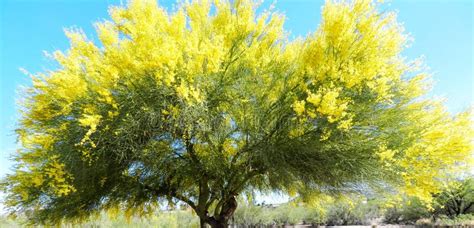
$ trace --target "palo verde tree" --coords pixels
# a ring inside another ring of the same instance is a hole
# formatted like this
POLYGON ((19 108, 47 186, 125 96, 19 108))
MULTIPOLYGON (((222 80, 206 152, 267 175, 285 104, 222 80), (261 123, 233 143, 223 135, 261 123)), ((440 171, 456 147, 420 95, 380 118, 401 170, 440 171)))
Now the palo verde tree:
POLYGON ((381 13, 371 1, 327 1, 322 12, 322 21, 318 29, 307 37, 291 40, 283 28, 284 16, 269 9, 257 15, 258 4, 250 0, 222 1, 195 1, 178 4, 175 11, 170 12, 157 5, 156 0, 133 0, 126 5, 109 9, 112 20, 95 24, 101 45, 96 45, 79 30, 66 31, 72 46, 65 52, 56 51, 52 55, 59 67, 48 72, 32 75, 33 85, 25 91, 17 133, 21 147, 15 157, 17 162, 16 171, 4 179, 2 187, 7 194, 6 204, 12 214, 25 214, 32 223, 52 223, 83 218, 100 210, 122 209, 129 211, 147 212, 160 202, 182 202, 193 208, 202 223, 224 228, 237 207, 236 198, 239 194, 256 191, 278 191, 308 199, 320 192, 347 191, 361 185, 372 187, 392 187, 430 202, 432 193, 438 191, 437 179, 468 163, 472 149, 471 115, 467 111, 452 117, 440 102, 426 97, 428 77, 415 61, 408 61, 400 54, 409 41, 392 12, 381 13))
POLYGON ((467 214, 469 213, 474 214, 474 178, 470 177, 463 180, 457 180, 449 182, 445 186, 440 193, 435 195, 435 203, 437 206, 435 213, 438 215, 443 214, 449 216, 450 218, 454 218, 462 214, 467 214))

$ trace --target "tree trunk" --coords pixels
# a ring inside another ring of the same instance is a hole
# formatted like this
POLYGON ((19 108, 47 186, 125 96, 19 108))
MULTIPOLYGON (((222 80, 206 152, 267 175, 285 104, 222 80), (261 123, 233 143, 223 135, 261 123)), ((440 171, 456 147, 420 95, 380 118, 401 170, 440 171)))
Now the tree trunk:
POLYGON ((228 228, 228 221, 220 220, 215 220, 212 224, 211 222, 211 227, 214 228, 228 228))
POLYGON ((203 218, 200 218, 200 228, 207 228, 207 224, 203 218))
POLYGON ((224 211, 227 213, 221 213, 219 216, 215 217, 214 216, 210 217, 204 216, 206 217, 202 218, 200 216, 200 227, 202 228, 206 228, 207 226, 207 224, 211 226, 211 228, 227 228, 229 227, 228 223, 230 218, 235 210, 236 206, 236 204, 234 208, 233 206, 232 209, 224 211))
POLYGON ((208 224, 213 228, 228 228, 228 223, 230 219, 233 215, 237 207, 237 202, 235 198, 235 195, 233 195, 224 202, 220 211, 218 215, 210 216, 209 217, 207 211, 203 213, 196 213, 199 215, 200 219, 200 226, 201 228, 205 228, 207 223, 208 224))
POLYGON ((218 220, 216 220, 216 219, 212 217, 207 217, 209 218, 200 218, 200 226, 201 228, 205 228, 209 227, 206 225, 210 225, 211 227, 212 228, 228 228, 228 220, 222 220, 224 219, 218 220))

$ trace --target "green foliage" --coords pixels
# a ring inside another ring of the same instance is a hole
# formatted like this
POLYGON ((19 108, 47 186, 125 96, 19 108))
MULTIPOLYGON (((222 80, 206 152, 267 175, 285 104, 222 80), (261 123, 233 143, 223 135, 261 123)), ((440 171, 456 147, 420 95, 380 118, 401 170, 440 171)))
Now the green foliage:
POLYGON ((250 225, 255 224, 253 225, 260 224, 272 224, 274 221, 274 215, 273 211, 269 208, 255 205, 242 205, 237 209, 234 215, 234 217, 232 222, 238 224, 250 225))
POLYGON ((322 222, 324 218, 324 214, 317 208, 314 208, 302 205, 296 205, 293 203, 284 204, 279 206, 273 210, 274 224, 298 224, 303 222, 306 223, 311 223, 318 224, 322 222))
POLYGON ((430 218, 431 214, 427 207, 418 199, 414 198, 406 199, 399 204, 393 207, 388 208, 384 216, 384 222, 391 224, 415 224, 419 219, 426 218, 430 218))
POLYGON ((260 205, 245 204, 240 206, 235 213, 234 220, 235 224, 256 225, 260 224, 265 225, 302 224, 300 223, 313 224, 336 225, 368 225, 375 220, 383 215, 383 210, 379 202, 375 201, 365 202, 362 197, 351 196, 351 198, 342 198, 321 206, 312 206, 305 204, 292 202, 279 205, 260 205))
POLYGON ((464 214, 474 214, 474 178, 470 177, 463 180, 459 180, 451 183, 438 194, 435 196, 436 206, 436 214, 443 214, 448 216, 452 218, 464 214))
POLYGON ((442 216, 437 219, 434 224, 430 224, 430 225, 443 226, 463 226, 470 227, 474 226, 474 214, 464 214, 460 215, 450 218, 446 216, 442 216))
MULTIPOLYGON (((177 210, 173 211, 158 211, 149 215, 143 217, 141 216, 134 216, 130 218, 126 218, 125 214, 121 213, 115 217, 110 217, 105 213, 101 213, 99 216, 91 218, 82 223, 81 226, 88 227, 119 227, 124 228, 132 226, 137 227, 155 227, 166 228, 195 227, 199 227, 199 221, 198 217, 194 215, 189 211, 180 211, 177 210)), ((67 222, 63 225, 69 225, 67 222)))
POLYGON ((324 224, 331 225, 369 225, 383 215, 383 210, 379 202, 375 201, 367 201, 362 198, 358 197, 359 198, 354 198, 349 201, 343 200, 335 201, 334 203, 327 207, 327 215, 324 224))
POLYGON ((275 224, 279 225, 286 224, 298 224, 302 223, 313 224, 324 224, 324 214, 320 209, 299 205, 299 206, 292 203, 288 203, 276 206, 268 205, 244 205, 239 207, 235 213, 233 223, 247 225, 270 225, 275 224))
POLYGON ((410 198, 406 199, 394 207, 388 208, 384 218, 385 222, 397 224, 415 224, 419 219, 428 218, 427 223, 431 224, 433 223, 432 219, 437 219, 446 220, 446 225, 450 221, 454 224, 458 216, 468 214, 472 214, 474 211, 472 207, 474 207, 474 183, 472 177, 468 177, 468 178, 451 182, 438 193, 434 197, 435 202, 431 210, 424 205, 418 198, 410 198))
MULTIPOLYGON (((100 213, 85 220, 79 224, 66 221, 60 222, 59 227, 69 228, 78 227, 85 227, 89 228, 93 227, 102 228, 117 228, 138 227, 147 227, 170 228, 179 228, 184 227, 195 228, 199 227, 199 218, 189 210, 158 211, 159 210, 146 216, 136 216, 128 217, 122 212, 113 217, 104 212, 100 213)), ((0 218, 0 227, 22 227, 28 222, 21 218, 14 219, 0 218)), ((40 228, 44 226, 36 226, 40 228)))

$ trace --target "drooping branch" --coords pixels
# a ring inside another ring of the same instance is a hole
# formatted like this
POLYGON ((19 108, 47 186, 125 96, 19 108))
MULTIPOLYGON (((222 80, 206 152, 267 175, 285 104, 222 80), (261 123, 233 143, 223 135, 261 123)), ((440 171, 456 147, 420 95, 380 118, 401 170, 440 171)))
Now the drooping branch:
POLYGON ((183 202, 187 204, 196 211, 197 207, 196 205, 193 201, 186 197, 178 193, 176 189, 171 187, 172 186, 164 184, 157 187, 153 187, 149 185, 142 183, 141 184, 145 190, 150 191, 157 196, 170 196, 183 202))

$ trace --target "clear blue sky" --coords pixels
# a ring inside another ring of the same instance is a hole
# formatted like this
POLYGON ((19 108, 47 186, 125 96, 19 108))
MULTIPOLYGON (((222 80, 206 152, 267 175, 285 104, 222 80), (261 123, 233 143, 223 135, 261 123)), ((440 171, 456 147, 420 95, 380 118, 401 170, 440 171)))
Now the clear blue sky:
MULTIPOLYGON (((75 26, 83 29, 89 37, 95 37, 93 22, 108 18, 107 11, 108 6, 120 4, 119 0, 0 0, 0 146, 0 179, 11 169, 13 163, 7 159, 16 150, 14 130, 17 117, 17 108, 15 103, 19 86, 30 84, 30 79, 19 71, 20 66, 33 73, 53 68, 54 64, 43 55, 43 51, 51 52, 57 49, 65 50, 68 46, 68 42, 63 32, 63 28, 75 26)), ((446 97, 449 110, 454 113, 474 104, 473 75, 473 3, 469 0, 448 0, 444 1, 436 0, 394 0, 383 5, 383 10, 395 10, 399 12, 399 21, 403 22, 407 32, 411 33, 414 38, 414 43, 405 53, 406 57, 411 59, 424 55, 427 63, 433 73, 436 84, 432 93, 438 95, 446 97)), ((294 35, 304 35, 315 30, 319 23, 321 7, 324 1, 320 0, 279 0, 275 6, 278 10, 286 13, 288 19, 285 26, 294 35)), ((158 1, 169 8, 175 1, 158 1)), ((266 5, 273 1, 266 1, 266 5)))

